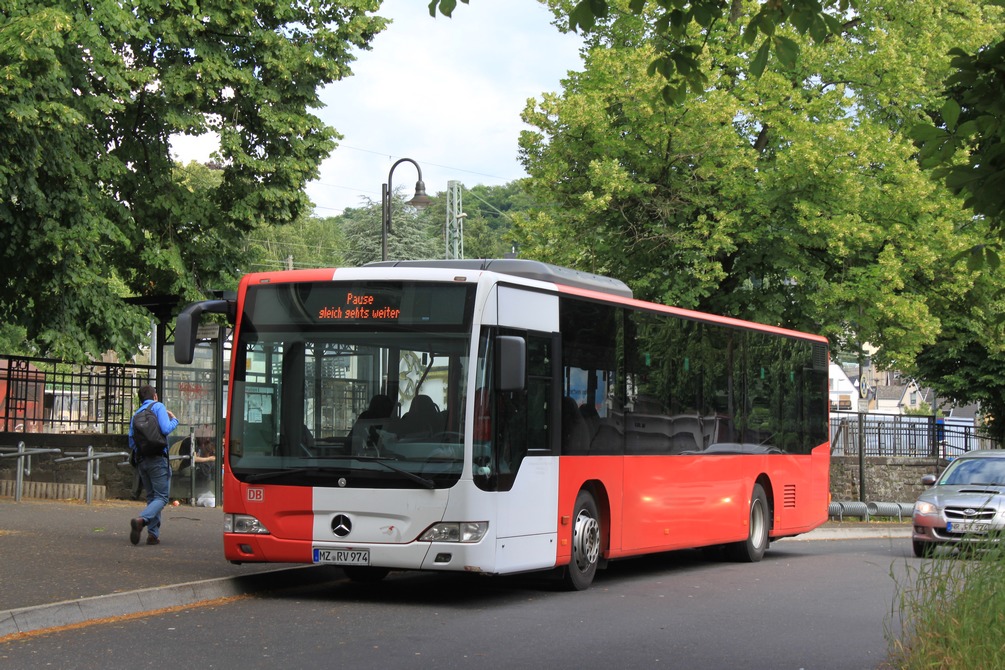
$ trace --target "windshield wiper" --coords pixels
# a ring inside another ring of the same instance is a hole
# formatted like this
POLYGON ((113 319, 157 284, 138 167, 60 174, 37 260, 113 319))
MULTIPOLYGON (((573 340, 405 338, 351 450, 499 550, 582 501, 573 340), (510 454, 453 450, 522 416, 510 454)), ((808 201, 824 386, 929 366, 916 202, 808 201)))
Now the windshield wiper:
POLYGON ((288 475, 308 473, 324 473, 329 474, 342 472, 340 469, 328 467, 297 467, 299 468, 283 469, 254 473, 246 476, 244 481, 251 482, 256 482, 288 475))
POLYGON ((418 483, 426 488, 431 489, 435 488, 435 483, 431 480, 400 468, 388 462, 395 459, 377 456, 363 456, 355 455, 349 457, 355 460, 363 462, 375 462, 394 472, 402 475, 409 479, 418 483))

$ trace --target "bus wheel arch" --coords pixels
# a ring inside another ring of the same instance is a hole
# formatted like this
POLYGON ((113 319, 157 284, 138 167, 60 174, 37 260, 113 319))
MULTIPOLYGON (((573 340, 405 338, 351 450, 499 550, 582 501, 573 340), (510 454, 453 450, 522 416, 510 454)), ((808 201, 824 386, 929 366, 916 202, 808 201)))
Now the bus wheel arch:
POLYGON ((770 542, 770 536, 773 520, 773 500, 769 493, 772 489, 769 480, 763 474, 753 485, 748 512, 748 534, 746 539, 726 546, 729 559, 740 562, 757 562, 761 560, 770 542))
POLYGON ((767 507, 769 526, 769 536, 774 524, 775 495, 771 481, 767 474, 761 473, 754 484, 761 486, 767 497, 767 507))
POLYGON ((602 487, 586 484, 579 490, 573 507, 571 519, 571 558, 563 573, 563 584, 567 590, 585 590, 591 585, 597 570, 602 562, 610 525, 607 521, 610 517, 606 499, 602 487))
POLYGON ((593 497, 598 507, 601 530, 600 545, 600 569, 606 568, 607 556, 610 545, 610 535, 612 526, 611 519, 611 505, 607 490, 602 481, 598 480, 591 480, 584 483, 581 489, 589 492, 593 497))

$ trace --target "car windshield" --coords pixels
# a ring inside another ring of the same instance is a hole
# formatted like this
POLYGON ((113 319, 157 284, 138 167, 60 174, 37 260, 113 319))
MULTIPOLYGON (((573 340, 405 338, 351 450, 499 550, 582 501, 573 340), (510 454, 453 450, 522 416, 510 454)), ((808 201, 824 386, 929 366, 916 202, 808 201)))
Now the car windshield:
POLYGON ((1005 485, 1005 455, 1001 458, 961 458, 953 462, 943 475, 939 483, 941 485, 1005 485))

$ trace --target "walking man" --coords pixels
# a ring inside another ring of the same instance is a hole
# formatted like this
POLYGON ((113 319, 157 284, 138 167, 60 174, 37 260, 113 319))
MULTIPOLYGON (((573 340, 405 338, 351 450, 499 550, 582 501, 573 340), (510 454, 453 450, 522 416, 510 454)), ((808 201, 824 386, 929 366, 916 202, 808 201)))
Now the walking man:
POLYGON ((141 481, 146 492, 146 506, 138 517, 131 519, 130 541, 134 545, 138 545, 143 528, 147 528, 148 533, 146 542, 149 546, 159 544, 159 539, 162 509, 169 503, 171 471, 168 456, 168 442, 167 437, 177 426, 179 422, 175 415, 160 402, 155 388, 149 384, 139 388, 138 394, 141 405, 131 418, 128 439, 130 447, 134 453, 134 459, 141 481), (147 409, 151 410, 156 418, 159 431, 163 439, 163 448, 156 453, 144 455, 137 442, 134 427, 137 415, 147 409))

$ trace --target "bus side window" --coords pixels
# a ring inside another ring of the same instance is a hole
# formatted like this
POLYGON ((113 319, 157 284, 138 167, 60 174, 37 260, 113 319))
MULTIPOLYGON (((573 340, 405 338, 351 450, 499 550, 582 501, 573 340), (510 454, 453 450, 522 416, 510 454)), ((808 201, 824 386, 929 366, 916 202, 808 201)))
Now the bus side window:
POLYGON ((551 335, 527 335, 526 374, 527 379, 524 389, 509 391, 496 391, 494 448, 499 476, 498 490, 509 490, 529 450, 549 450, 551 443, 550 422, 551 402, 551 359, 552 342, 551 335))

